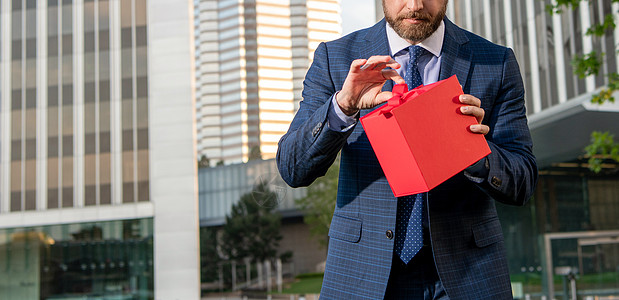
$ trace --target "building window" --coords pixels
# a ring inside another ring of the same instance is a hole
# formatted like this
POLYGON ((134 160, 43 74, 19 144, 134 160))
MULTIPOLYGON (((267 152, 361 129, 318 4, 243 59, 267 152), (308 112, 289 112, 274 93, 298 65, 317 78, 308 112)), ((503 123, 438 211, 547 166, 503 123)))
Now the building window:
POLYGON ((0 277, 15 279, 4 282, 2 296, 7 299, 80 299, 93 298, 136 299, 153 299, 153 219, 138 219, 134 220, 57 225, 25 228, 0 229, 0 234, 3 238, 0 250, 0 277))

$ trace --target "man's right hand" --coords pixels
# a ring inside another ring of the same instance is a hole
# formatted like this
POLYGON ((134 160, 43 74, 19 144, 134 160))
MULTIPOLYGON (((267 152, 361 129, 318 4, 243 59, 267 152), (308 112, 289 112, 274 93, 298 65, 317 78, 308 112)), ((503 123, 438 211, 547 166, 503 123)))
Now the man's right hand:
POLYGON ((382 88, 387 80, 392 80, 399 84, 405 84, 405 80, 394 70, 400 68, 400 64, 389 56, 373 56, 368 59, 357 59, 352 62, 349 72, 340 92, 336 95, 336 100, 342 112, 349 116, 355 115, 361 109, 367 109, 372 108, 386 101, 392 97, 392 92, 381 92, 382 88))

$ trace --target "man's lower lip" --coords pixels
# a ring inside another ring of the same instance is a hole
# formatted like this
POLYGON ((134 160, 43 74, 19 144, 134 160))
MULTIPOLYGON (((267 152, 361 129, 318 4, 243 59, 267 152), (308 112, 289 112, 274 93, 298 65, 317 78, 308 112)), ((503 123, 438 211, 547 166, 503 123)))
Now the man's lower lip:
POLYGON ((413 24, 418 24, 426 21, 423 19, 405 19, 405 21, 406 21, 413 24))

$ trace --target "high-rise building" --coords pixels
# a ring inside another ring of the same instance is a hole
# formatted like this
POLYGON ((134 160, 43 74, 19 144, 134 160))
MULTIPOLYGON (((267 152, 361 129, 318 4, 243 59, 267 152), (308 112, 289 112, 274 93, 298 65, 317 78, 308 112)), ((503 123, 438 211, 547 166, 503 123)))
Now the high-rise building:
POLYGON ((338 38, 341 33, 340 8, 339 0, 287 0, 283 1, 267 0, 195 0, 196 79, 198 153, 207 157, 212 165, 220 161, 227 163, 243 162, 253 158, 274 158, 279 139, 287 130, 301 98, 302 82, 315 50, 319 42, 338 38))
POLYGON ((0 299, 61 299, 102 295, 137 299, 199 299, 197 184, 195 141, 195 125, 192 3, 157 0, 8 0, 1 2, 0 11, 0 275, 0 299))

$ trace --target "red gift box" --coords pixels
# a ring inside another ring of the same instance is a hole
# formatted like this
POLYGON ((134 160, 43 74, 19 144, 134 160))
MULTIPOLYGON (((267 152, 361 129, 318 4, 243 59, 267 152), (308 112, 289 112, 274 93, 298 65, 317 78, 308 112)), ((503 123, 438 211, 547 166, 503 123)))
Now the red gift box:
POLYGON ((360 120, 393 192, 396 197, 426 192, 440 184, 486 156, 491 152, 483 135, 470 132, 469 126, 477 123, 476 117, 460 113, 461 104, 458 98, 463 92, 455 75, 447 79, 408 91, 406 84, 396 85, 393 89, 393 97, 383 106, 364 116, 360 120))

